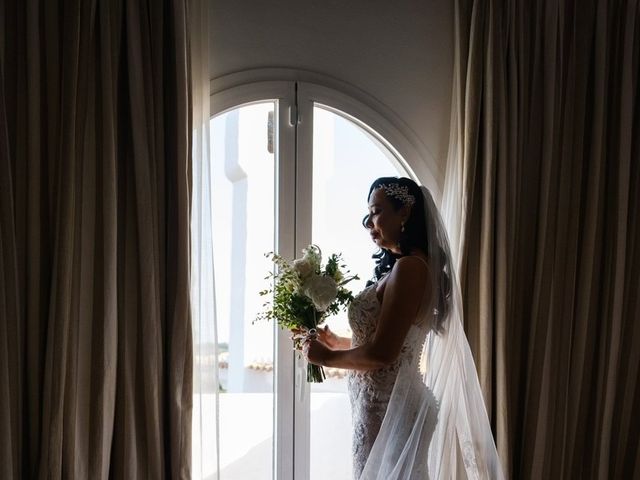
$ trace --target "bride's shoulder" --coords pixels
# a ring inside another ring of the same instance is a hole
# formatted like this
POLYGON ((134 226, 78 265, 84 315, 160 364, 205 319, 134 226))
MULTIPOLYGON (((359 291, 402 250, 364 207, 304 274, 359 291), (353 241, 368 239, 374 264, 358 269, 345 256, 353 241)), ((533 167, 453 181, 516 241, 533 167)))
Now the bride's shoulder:
POLYGON ((396 265, 402 265, 401 269, 408 270, 413 270, 417 269, 428 270, 429 268, 429 263, 427 257, 420 253, 421 254, 413 254, 404 256, 400 258, 396 261, 396 265))
POLYGON ((423 283, 428 277, 429 268, 427 260, 421 256, 417 255, 407 255, 397 260, 394 266, 392 273, 395 282, 404 283, 423 283))
POLYGON ((425 260, 420 257, 410 255, 401 258, 397 260, 385 283, 385 297, 387 290, 391 292, 391 298, 402 303, 410 303, 417 299, 421 299, 425 291, 430 288, 431 281, 428 268, 425 267, 425 260))

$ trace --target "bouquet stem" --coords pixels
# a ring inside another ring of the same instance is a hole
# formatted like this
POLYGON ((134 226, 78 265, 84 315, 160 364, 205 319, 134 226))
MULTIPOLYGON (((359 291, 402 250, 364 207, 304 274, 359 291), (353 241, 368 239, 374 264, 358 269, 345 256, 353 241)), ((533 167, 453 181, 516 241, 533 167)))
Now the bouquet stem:
POLYGON ((322 383, 326 377, 323 367, 309 363, 307 367, 307 382, 312 383, 322 383))

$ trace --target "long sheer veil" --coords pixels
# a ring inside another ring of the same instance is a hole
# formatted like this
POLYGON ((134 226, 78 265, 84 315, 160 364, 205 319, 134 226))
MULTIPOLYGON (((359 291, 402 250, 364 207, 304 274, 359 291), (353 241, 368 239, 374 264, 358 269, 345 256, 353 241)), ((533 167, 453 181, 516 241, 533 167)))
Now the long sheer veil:
POLYGON ((452 260, 447 234, 440 214, 429 191, 425 187, 421 187, 425 209, 428 237, 428 257, 435 294, 424 299, 420 324, 427 325, 428 331, 422 350, 421 378, 416 378, 415 365, 404 365, 400 368, 382 425, 360 478, 381 480, 434 479, 504 479, 483 398, 474 362, 463 328, 463 314, 460 290, 452 260))

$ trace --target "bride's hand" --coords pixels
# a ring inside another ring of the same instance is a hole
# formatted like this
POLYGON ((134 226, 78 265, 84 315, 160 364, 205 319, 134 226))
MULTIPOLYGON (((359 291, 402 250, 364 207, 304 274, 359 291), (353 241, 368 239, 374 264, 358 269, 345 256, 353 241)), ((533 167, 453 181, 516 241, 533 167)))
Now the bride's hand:
POLYGON ((317 339, 323 344, 332 349, 335 349, 337 345, 338 337, 335 333, 330 330, 328 325, 325 325, 324 328, 317 328, 317 339))
POLYGON ((331 349, 317 339, 309 339, 305 341, 302 347, 302 351, 308 362, 314 364, 323 366, 328 355, 331 351, 331 349))
MULTIPOLYGON (((324 326, 326 327, 317 329, 316 338, 318 341, 327 347, 331 348, 335 348, 337 339, 337 335, 331 331, 327 325, 324 326)), ((305 333, 301 330, 296 328, 291 328, 292 336, 305 333)))

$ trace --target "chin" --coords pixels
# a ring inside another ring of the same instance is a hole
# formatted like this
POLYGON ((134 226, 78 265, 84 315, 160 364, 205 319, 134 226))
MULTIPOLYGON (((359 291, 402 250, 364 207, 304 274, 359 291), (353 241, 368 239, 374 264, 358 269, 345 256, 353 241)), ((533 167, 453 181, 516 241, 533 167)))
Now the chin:
POLYGON ((381 242, 376 242, 377 246, 382 249, 390 250, 392 248, 386 244, 387 243, 381 242))

